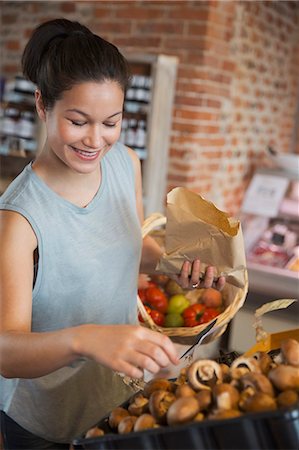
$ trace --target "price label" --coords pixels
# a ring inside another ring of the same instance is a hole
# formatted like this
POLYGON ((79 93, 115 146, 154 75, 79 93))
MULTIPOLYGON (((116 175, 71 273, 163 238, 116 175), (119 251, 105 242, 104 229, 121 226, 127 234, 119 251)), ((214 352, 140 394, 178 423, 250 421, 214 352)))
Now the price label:
POLYGON ((280 205, 284 197, 289 184, 289 180, 278 176, 259 174, 255 174, 247 191, 244 200, 242 208, 242 212, 252 214, 254 214, 271 218, 278 215, 280 205))

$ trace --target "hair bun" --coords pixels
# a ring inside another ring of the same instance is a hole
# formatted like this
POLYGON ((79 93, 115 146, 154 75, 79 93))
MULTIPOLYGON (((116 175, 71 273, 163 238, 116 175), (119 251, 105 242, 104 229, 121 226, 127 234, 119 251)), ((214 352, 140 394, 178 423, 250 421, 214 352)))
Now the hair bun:
POLYGON ((69 36, 76 35, 92 35, 91 31, 86 27, 78 22, 72 21, 65 19, 54 19, 41 24, 35 30, 32 35, 30 40, 25 48, 22 58, 22 66, 24 75, 36 85, 43 57, 52 46, 55 41, 57 45, 58 40, 63 40, 69 36))

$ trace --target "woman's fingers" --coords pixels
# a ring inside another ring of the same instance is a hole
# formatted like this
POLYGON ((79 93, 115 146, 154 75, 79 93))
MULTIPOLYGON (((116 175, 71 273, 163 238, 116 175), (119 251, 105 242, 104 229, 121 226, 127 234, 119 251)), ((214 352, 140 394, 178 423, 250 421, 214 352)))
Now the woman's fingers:
POLYGON ((222 291, 225 285, 226 281, 225 277, 224 276, 220 276, 217 281, 216 284, 216 289, 219 289, 217 290, 222 291))
POLYGON ((184 289, 193 289, 198 287, 209 288, 213 286, 217 289, 221 291, 224 286, 226 281, 224 276, 220 276, 217 280, 215 277, 216 270, 214 266, 209 266, 207 267, 203 278, 202 279, 201 263, 199 259, 197 259, 192 262, 188 261, 184 261, 180 274, 171 277, 184 289))

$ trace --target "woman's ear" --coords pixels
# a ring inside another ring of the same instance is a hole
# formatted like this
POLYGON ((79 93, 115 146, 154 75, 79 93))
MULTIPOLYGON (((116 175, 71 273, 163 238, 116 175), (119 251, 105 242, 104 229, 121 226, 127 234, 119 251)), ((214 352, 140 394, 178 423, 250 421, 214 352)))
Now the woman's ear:
POLYGON ((36 108, 39 118, 43 121, 47 120, 46 119, 45 108, 43 103, 42 96, 40 90, 36 89, 38 90, 35 90, 35 98, 36 108))

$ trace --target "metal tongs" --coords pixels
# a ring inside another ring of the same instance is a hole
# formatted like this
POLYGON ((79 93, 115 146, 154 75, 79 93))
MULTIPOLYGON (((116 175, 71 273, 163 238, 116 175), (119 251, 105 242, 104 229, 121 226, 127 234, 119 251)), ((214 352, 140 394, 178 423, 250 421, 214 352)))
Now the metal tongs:
POLYGON ((180 356, 180 360, 181 359, 184 357, 194 349, 194 347, 195 347, 201 343, 208 334, 210 334, 210 332, 214 326, 217 320, 217 318, 215 318, 208 326, 197 335, 195 343, 187 350, 180 356))

